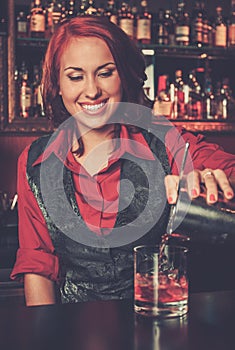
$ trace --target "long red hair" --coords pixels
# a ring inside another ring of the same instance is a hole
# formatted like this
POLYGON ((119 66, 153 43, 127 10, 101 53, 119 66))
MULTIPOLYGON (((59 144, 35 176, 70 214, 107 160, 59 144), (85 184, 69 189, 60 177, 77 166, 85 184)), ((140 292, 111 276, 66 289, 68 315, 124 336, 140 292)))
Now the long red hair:
POLYGON ((105 41, 113 56, 121 80, 123 92, 123 102, 129 102, 151 107, 151 102, 144 93, 143 84, 146 79, 145 68, 145 60, 140 50, 132 40, 117 26, 111 22, 106 17, 90 16, 79 16, 68 20, 64 21, 59 27, 50 40, 45 57, 43 69, 42 85, 43 87, 43 102, 45 111, 47 116, 52 119, 55 125, 59 124, 69 117, 69 115, 63 104, 59 91, 59 80, 60 60, 61 56, 71 39, 75 37, 97 37, 105 41))

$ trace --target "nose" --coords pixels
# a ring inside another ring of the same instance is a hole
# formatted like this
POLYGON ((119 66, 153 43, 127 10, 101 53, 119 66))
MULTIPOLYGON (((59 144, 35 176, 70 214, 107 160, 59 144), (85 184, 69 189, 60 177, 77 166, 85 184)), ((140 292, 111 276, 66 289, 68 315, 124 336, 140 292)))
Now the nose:
POLYGON ((94 100, 101 96, 102 92, 100 87, 98 85, 95 79, 96 78, 88 78, 85 83, 85 94, 86 98, 88 98, 92 100, 94 100))

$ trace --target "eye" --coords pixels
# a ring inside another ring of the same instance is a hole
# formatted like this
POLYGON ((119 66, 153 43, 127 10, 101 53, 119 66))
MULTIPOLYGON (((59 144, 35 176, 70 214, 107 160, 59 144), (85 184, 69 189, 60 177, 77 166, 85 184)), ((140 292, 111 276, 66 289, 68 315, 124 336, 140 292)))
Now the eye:
POLYGON ((105 78, 108 77, 112 76, 114 71, 116 70, 114 69, 107 69, 109 70, 102 71, 98 73, 98 76, 101 77, 105 78))
POLYGON ((68 78, 72 81, 79 81, 83 80, 83 75, 69 75, 68 78))

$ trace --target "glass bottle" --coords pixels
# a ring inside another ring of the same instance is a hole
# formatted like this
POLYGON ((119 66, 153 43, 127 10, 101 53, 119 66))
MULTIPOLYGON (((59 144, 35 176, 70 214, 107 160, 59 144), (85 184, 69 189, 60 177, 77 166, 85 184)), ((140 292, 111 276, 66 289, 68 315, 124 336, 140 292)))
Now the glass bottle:
POLYGON ((121 7, 119 11, 119 19, 118 17, 119 27, 132 39, 134 39, 134 16, 131 11, 130 9, 130 5, 126 2, 122 2, 121 7))
POLYGON ((36 1, 32 2, 30 14, 30 36, 34 38, 43 38, 45 37, 46 23, 46 18, 45 13, 43 9, 41 4, 41 0, 34 0, 36 1))
POLYGON ((228 30, 228 46, 231 47, 235 47, 235 0, 231 0, 231 12, 229 17, 228 30))
POLYGON ((234 117, 235 109, 235 100, 233 96, 232 97, 232 92, 230 88, 229 79, 227 78, 223 78, 222 82, 218 83, 217 92, 217 118, 220 119, 226 120, 226 119, 234 117))
POLYGON ((108 17, 110 21, 117 25, 118 23, 118 14, 117 9, 115 5, 115 1, 111 0, 108 0, 107 3, 106 10, 105 8, 104 16, 108 17))
POLYGON ((202 38, 202 42, 203 46, 208 46, 210 42, 210 38, 209 40, 211 33, 211 26, 206 9, 205 8, 205 1, 201 1, 201 9, 202 13, 203 27, 202 38))
POLYGON ((32 113, 35 118, 37 117, 41 117, 42 115, 42 103, 41 84, 40 69, 38 65, 34 65, 33 69, 33 73, 32 92, 32 113))
POLYGON ((176 23, 175 26, 175 34, 176 44, 179 45, 185 46, 189 45, 190 41, 190 20, 189 13, 185 11, 185 1, 183 0, 178 0, 177 9, 175 16, 176 23))
POLYGON ((142 0, 140 4, 140 10, 137 15, 137 19, 136 24, 137 28, 136 29, 136 40, 141 43, 146 44, 150 44, 151 42, 151 34, 152 20, 152 16, 148 9, 148 4, 146 0, 142 0))
POLYGON ((167 22, 164 16, 164 10, 160 8, 158 14, 158 16, 156 22, 156 27, 155 31, 156 43, 160 45, 168 45, 168 31, 167 22))
POLYGON ((20 94, 19 98, 20 98, 19 104, 20 108, 20 117, 25 119, 29 117, 30 117, 31 107, 31 100, 32 94, 29 79, 28 69, 24 61, 23 60, 20 70, 19 75, 20 83, 19 81, 20 94))
POLYGON ((173 15, 171 10, 170 9, 166 9, 164 13, 165 24, 165 28, 167 33, 167 44, 172 46, 175 45, 175 19, 173 15))
POLYGON ((196 46, 201 47, 203 42, 203 14, 202 10, 201 1, 197 0, 195 0, 191 18, 191 44, 196 46))
POLYGON ((20 11, 17 16, 16 21, 17 25, 16 26, 17 37, 20 38, 24 38, 28 36, 28 24, 27 17, 24 11, 20 11))
POLYGON ((52 0, 47 6, 47 17, 46 36, 48 38, 50 38, 60 23, 62 19, 62 6, 61 2, 54 0, 52 0))
POLYGON ((158 81, 157 92, 154 102, 153 109, 153 115, 157 117, 159 117, 163 116, 169 119, 172 115, 172 103, 170 99, 169 88, 169 76, 167 75, 161 75, 158 77, 158 81))
POLYGON ((188 97, 186 102, 186 106, 185 106, 187 111, 186 113, 188 119, 192 119, 197 120, 202 119, 203 115, 202 98, 202 91, 201 86, 198 81, 197 79, 195 70, 194 69, 190 71, 188 78, 188 86, 189 88, 188 93, 188 97))
POLYGON ((212 120, 216 118, 217 109, 216 105, 216 101, 215 96, 213 92, 213 88, 212 81, 210 75, 208 75, 205 80, 204 96, 203 107, 203 118, 207 120, 212 120))
POLYGON ((183 74, 181 69, 179 69, 175 71, 175 78, 174 82, 170 84, 170 100, 172 103, 172 114, 171 118, 174 119, 184 119, 185 117, 185 103, 187 103, 188 94, 185 89, 186 85, 183 80, 183 74))
POLYGON ((226 22, 223 16, 222 12, 223 10, 221 6, 217 6, 219 7, 216 7, 216 17, 214 25, 215 30, 215 34, 214 45, 217 47, 224 47, 224 49, 227 45, 227 27, 226 22))

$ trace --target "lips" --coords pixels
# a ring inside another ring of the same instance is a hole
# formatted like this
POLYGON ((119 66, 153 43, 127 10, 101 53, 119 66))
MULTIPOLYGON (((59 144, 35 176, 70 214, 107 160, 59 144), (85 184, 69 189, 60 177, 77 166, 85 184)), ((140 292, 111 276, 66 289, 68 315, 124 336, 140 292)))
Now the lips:
POLYGON ((103 108, 106 104, 108 100, 107 98, 106 100, 102 101, 102 102, 93 104, 89 103, 80 103, 81 106, 84 111, 89 113, 92 114, 100 113, 103 109, 103 108))

